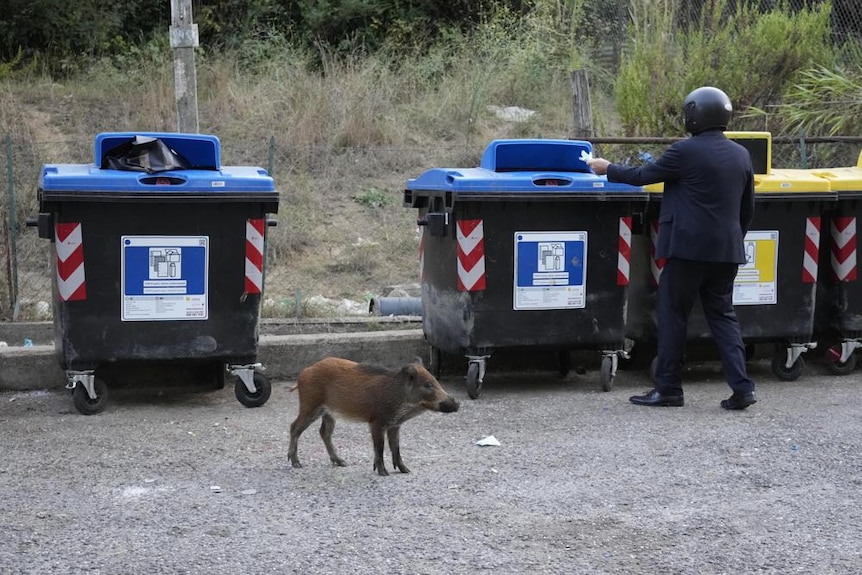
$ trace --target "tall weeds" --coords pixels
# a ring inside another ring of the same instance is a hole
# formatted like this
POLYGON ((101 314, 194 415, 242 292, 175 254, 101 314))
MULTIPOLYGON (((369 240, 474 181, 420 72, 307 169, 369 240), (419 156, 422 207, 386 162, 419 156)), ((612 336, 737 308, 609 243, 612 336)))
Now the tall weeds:
MULTIPOLYGON (((662 9, 657 9, 652 0, 633 0, 633 18, 630 47, 626 50, 617 84, 617 102, 624 130, 627 135, 681 134, 680 103, 687 92, 700 85, 715 85, 726 91, 738 109, 764 106, 777 100, 784 85, 800 71, 815 62, 828 67, 834 63, 836 50, 830 39, 829 19, 830 3, 825 2, 814 7, 794 11, 786 1, 767 11, 761 10, 758 2, 717 0, 692 20, 688 20, 687 4, 669 0, 658 2, 662 9)), ((740 129, 754 128, 757 120, 736 116, 733 127, 740 129)))

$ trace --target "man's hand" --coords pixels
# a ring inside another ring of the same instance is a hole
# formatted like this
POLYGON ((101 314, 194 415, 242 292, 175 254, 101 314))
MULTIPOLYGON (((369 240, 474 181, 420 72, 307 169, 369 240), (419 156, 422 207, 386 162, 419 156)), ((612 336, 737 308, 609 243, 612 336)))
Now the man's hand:
POLYGON ((591 158, 586 161, 587 165, 591 168, 594 173, 598 175, 604 175, 607 173, 607 169, 611 162, 603 158, 591 158))

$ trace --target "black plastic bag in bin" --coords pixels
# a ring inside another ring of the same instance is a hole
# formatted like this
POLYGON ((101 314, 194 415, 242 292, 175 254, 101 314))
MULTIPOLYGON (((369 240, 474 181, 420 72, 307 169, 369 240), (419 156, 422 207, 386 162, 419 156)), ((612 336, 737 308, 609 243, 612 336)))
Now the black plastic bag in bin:
POLYGON ((179 170, 190 169, 190 164, 184 157, 172 149, 160 139, 146 136, 135 136, 134 138, 106 152, 103 157, 101 168, 105 168, 129 171, 140 171, 151 173, 173 170, 179 170))

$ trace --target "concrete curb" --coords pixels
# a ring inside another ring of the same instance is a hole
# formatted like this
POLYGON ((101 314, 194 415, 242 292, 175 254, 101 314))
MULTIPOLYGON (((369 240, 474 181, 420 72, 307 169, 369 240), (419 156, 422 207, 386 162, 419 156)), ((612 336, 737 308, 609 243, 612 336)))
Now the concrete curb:
POLYGON ((413 357, 419 356, 427 363, 429 359, 429 346, 425 341, 422 329, 414 330, 394 330, 378 332, 365 332, 329 334, 277 335, 260 336, 258 359, 266 368, 266 374, 272 379, 294 379, 303 368, 327 356, 334 356, 357 361, 393 367, 409 362, 413 357))
MULTIPOLYGON (((258 348, 258 359, 264 366, 270 380, 293 380, 303 368, 326 356, 336 356, 348 359, 394 367, 402 364, 419 355, 427 364, 429 357, 429 349, 421 329, 395 329, 386 331, 279 335, 261 335, 258 348)), ((53 345, 35 345, 26 347, 0 347, 0 391, 62 388, 65 384, 65 375, 56 358, 53 345)))

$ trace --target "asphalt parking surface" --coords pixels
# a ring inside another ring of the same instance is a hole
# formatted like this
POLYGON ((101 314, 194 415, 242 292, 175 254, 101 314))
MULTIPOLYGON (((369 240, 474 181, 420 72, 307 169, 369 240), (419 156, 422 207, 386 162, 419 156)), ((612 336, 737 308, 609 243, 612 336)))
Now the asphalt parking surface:
POLYGON ((387 453, 388 478, 373 473, 371 440, 366 425, 339 420, 333 439, 348 467, 332 467, 314 424, 298 443, 303 469, 293 469, 286 459, 290 428, 298 406, 287 381, 275 381, 270 401, 252 410, 237 403, 232 390, 124 389, 113 392, 107 411, 90 417, 78 414, 66 390, 0 392, 0 573, 225 573, 657 573, 862 573, 862 434, 859 372, 839 378, 811 364, 797 382, 778 381, 765 360, 751 364, 760 402, 743 412, 724 412, 718 402, 730 394, 714 361, 696 364, 687 373, 685 408, 650 408, 631 405, 626 398, 649 387, 644 373, 620 371, 610 392, 601 392, 598 370, 567 375, 540 371, 501 373, 490 368, 478 400, 467 399, 461 373, 445 373, 440 382, 463 402, 459 413, 427 413, 403 424, 401 452, 411 474, 394 473, 387 453), (480 447, 475 442, 492 435, 501 445, 480 447))

